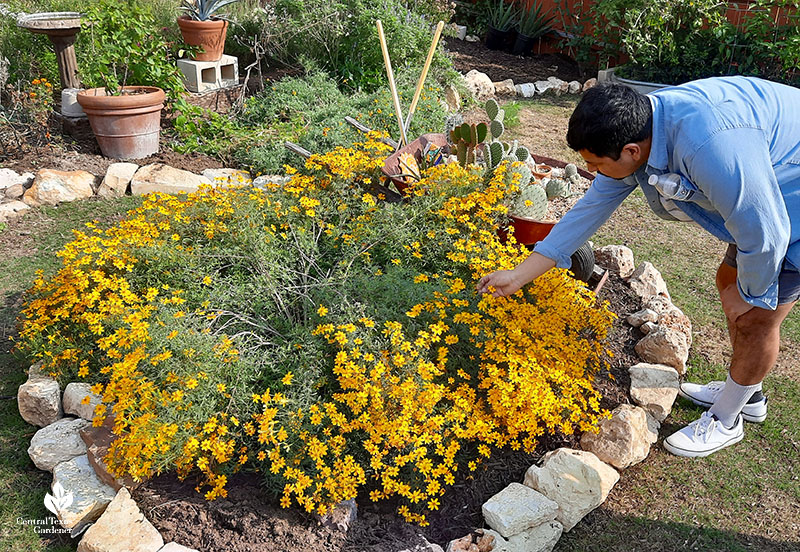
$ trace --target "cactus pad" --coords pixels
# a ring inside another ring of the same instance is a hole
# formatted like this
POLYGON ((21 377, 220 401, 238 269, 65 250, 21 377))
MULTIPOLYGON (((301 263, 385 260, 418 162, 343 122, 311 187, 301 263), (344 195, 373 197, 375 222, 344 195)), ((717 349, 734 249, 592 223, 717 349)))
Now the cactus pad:
POLYGON ((490 120, 495 120, 500 110, 498 102, 495 99, 491 98, 485 102, 485 110, 490 120))
POLYGON ((548 181, 546 188, 546 194, 548 199, 552 199, 560 197, 568 197, 570 194, 570 185, 568 181, 560 179, 554 178, 548 181))
POLYGON ((535 220, 542 220, 546 215, 548 203, 546 190, 537 184, 529 184, 522 192, 513 206, 512 213, 517 216, 528 218, 535 220))

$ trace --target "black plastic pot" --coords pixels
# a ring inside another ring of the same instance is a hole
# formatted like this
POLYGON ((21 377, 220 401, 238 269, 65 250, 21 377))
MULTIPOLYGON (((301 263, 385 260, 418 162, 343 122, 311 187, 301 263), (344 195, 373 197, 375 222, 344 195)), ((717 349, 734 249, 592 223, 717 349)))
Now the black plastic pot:
POLYGON ((529 37, 523 34, 518 33, 512 49, 512 54, 517 55, 528 55, 531 51, 536 43, 539 37, 529 37))
POLYGON ((485 46, 492 50, 504 50, 507 48, 510 41, 511 33, 512 29, 504 30, 499 30, 488 24, 485 46))

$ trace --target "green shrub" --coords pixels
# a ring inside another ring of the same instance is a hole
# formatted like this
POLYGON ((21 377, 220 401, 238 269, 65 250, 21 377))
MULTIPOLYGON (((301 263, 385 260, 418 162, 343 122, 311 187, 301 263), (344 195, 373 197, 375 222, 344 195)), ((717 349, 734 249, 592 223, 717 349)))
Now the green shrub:
MULTIPOLYGON (((302 78, 288 78, 275 83, 262 93, 248 99, 242 112, 234 119, 206 112, 198 108, 187 108, 175 122, 175 148, 180 151, 198 151, 212 155, 259 173, 273 174, 282 172, 285 164, 296 165, 300 158, 284 148, 283 142, 287 140, 295 142, 313 152, 322 152, 351 143, 357 133, 344 120, 345 115, 354 117, 374 130, 389 132, 398 138, 397 124, 388 90, 382 90, 372 93, 358 92, 347 95, 336 86, 336 82, 324 73, 317 72, 302 78)), ((409 133, 412 137, 427 132, 442 132, 446 114, 438 99, 441 94, 436 86, 428 86, 421 97, 409 133)), ((400 76, 401 105, 409 106, 414 90, 410 79, 400 76)))

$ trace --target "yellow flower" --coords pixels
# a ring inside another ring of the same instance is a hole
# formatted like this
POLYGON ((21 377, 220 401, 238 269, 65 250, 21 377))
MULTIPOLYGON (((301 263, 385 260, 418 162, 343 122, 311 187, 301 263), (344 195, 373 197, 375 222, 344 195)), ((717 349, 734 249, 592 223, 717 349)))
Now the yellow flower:
POLYGON ((325 306, 320 305, 320 306, 317 311, 318 315, 321 317, 323 317, 327 315, 329 311, 328 310, 325 306))
POLYGON ((287 386, 291 385, 292 380, 293 378, 293 374, 291 371, 286 373, 282 379, 282 383, 287 386))

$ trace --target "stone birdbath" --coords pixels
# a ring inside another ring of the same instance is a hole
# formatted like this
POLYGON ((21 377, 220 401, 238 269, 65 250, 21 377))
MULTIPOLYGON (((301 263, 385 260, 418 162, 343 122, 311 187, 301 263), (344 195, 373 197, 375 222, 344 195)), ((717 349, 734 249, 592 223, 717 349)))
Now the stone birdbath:
POLYGON ((34 33, 47 35, 54 47, 57 59, 61 84, 62 88, 80 88, 80 83, 77 73, 77 61, 74 48, 74 44, 77 34, 81 29, 81 14, 76 12, 48 12, 22 15, 18 18, 17 25, 34 33))

